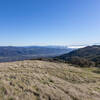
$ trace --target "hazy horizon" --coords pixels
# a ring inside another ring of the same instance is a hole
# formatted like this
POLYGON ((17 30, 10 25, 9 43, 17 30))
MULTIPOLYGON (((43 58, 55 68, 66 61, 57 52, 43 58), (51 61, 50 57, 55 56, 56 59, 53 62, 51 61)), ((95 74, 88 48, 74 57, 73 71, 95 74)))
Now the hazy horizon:
POLYGON ((74 48, 83 48, 87 46, 100 45, 100 43, 93 43, 89 44, 77 44, 63 45, 58 45, 54 44, 50 45, 35 45, 37 44, 31 45, 0 45, 2 47, 6 47, 4 46, 9 47, 27 47, 35 46, 39 47, 37 46, 46 47, 51 47, 49 46, 54 47, 58 47, 56 46, 61 47, 74 48))

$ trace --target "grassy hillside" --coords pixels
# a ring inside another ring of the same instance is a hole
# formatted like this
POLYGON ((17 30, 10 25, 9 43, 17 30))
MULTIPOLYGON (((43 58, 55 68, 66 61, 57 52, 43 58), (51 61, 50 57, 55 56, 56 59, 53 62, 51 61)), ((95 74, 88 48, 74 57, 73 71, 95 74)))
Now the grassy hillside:
POLYGON ((86 67, 92 66, 93 68, 93 66, 98 67, 100 67, 100 46, 94 45, 95 46, 90 46, 76 50, 73 51, 67 54, 62 55, 57 57, 55 57, 55 60, 66 62, 67 62, 81 66, 85 66, 83 67, 87 66, 86 67))
POLYGON ((24 61, 14 62, 4 63, 0 63, 0 100, 100 100, 100 69, 98 68, 77 68, 72 66, 72 65, 61 63, 48 62, 46 61, 32 60, 30 61, 24 61))

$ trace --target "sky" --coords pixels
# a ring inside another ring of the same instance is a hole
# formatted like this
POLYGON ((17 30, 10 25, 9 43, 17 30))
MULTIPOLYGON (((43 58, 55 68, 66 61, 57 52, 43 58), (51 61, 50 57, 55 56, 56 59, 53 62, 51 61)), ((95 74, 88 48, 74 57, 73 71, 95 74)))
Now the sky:
POLYGON ((3 46, 16 46, 41 45, 72 45, 79 44, 77 45, 96 43, 100 43, 100 0, 0 0, 0 45, 3 46))

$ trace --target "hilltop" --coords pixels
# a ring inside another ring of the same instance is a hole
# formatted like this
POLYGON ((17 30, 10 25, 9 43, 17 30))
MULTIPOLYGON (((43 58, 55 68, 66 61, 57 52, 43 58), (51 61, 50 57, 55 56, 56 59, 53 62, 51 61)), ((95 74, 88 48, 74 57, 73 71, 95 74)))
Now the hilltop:
POLYGON ((29 60, 25 61, 21 61, 5 63, 0 63, 0 100, 100 100, 100 69, 96 68, 77 68, 71 65, 63 63, 58 63, 45 61, 33 60, 29 60))

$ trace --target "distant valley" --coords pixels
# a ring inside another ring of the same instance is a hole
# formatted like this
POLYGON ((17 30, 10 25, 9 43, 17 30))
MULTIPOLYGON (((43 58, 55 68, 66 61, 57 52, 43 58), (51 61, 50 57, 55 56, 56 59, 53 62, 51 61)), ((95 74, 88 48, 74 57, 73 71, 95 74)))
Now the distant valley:
POLYGON ((43 60, 47 60, 55 62, 55 61, 60 62, 70 63, 76 65, 83 67, 100 67, 100 45, 92 45, 94 46, 89 46, 82 48, 70 48, 63 46, 30 46, 22 47, 6 46, 1 46, 0 49, 0 62, 10 62, 14 61, 29 60, 36 60, 34 59, 43 60))
POLYGON ((8 46, 0 46, 0 62, 4 62, 15 61, 24 60, 37 58, 42 57, 51 57, 58 56, 63 54, 68 53, 73 50, 73 49, 62 46, 28 46, 22 47, 8 46))

